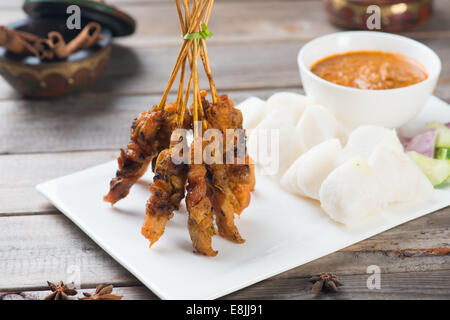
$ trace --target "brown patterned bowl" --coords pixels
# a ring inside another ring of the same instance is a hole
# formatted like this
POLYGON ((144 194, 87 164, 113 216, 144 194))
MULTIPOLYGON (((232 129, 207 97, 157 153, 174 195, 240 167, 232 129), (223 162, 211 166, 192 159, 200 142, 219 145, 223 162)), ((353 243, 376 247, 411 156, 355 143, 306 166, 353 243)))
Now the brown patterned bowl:
MULTIPOLYGON (((70 95, 75 96, 80 94, 94 84, 105 68, 110 58, 112 37, 111 31, 102 27, 103 40, 91 48, 79 51, 73 54, 66 59, 62 60, 42 61, 36 57, 22 57, 8 51, 0 47, 0 73, 9 83, 13 87, 25 97, 35 99, 48 99, 57 98, 70 95)), ((66 43, 76 36, 78 31, 71 31, 66 29, 65 22, 58 19, 47 19, 28 19, 21 21, 9 26, 10 28, 30 32, 45 38, 48 32, 55 30, 63 33, 66 43)))
POLYGON ((379 7, 381 16, 381 29, 377 31, 394 32, 401 32, 410 30, 423 24, 429 19, 432 13, 433 0, 322 0, 329 21, 338 26, 343 28, 355 30, 367 30, 367 19, 371 16, 367 12, 367 8, 372 5, 376 5, 379 7))

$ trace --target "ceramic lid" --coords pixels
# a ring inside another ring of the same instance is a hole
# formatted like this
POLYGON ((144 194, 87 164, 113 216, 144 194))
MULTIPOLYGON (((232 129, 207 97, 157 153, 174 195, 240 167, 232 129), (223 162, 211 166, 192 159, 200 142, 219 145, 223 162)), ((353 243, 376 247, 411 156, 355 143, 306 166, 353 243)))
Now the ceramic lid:
POLYGON ((67 11, 67 7, 71 5, 78 5, 81 10, 81 15, 83 20, 94 21, 98 22, 104 26, 108 27, 112 32, 114 36, 125 36, 134 33, 136 26, 135 20, 130 16, 116 7, 108 4, 102 0, 25 0, 23 7, 24 11, 31 17, 69 17, 67 11))

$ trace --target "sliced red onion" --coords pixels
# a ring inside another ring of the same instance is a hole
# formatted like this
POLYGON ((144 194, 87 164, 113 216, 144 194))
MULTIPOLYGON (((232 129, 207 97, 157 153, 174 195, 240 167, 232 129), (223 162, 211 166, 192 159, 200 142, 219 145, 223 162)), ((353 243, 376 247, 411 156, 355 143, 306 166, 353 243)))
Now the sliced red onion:
POLYGON ((445 122, 445 126, 449 128, 450 130, 450 122, 446 123, 445 122))
POLYGON ((430 129, 422 132, 411 139, 407 144, 405 148, 406 151, 416 151, 416 152, 429 157, 434 157, 435 147, 437 135, 438 133, 436 129, 430 129))
POLYGON ((412 139, 413 138, 407 137, 403 137, 405 136, 398 135, 398 137, 400 141, 404 148, 406 148, 406 147, 412 139))

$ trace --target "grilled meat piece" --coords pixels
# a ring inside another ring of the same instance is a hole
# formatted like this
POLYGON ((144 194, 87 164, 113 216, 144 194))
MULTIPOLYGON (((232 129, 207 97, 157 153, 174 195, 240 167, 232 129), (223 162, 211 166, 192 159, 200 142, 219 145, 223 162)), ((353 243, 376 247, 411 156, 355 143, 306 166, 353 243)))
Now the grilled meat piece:
MULTIPOLYGON (((212 164, 207 167, 211 174, 211 180, 213 205, 219 234, 231 241, 238 243, 246 242, 240 234, 234 222, 234 214, 239 214, 249 205, 254 185, 254 166, 250 164, 250 157, 246 157, 244 163, 239 164, 239 158, 237 144, 237 136, 233 136, 234 142, 229 145, 226 140, 227 138, 226 129, 242 129, 242 115, 240 111, 234 107, 233 102, 225 95, 220 96, 217 104, 212 104, 206 100, 203 94, 202 102, 207 120, 210 127, 221 131, 223 135, 223 164, 212 164), (232 163, 227 163, 228 158, 226 154, 231 155, 232 163)), ((241 138, 245 147, 245 132, 241 131, 241 138)))
POLYGON ((207 180, 208 172, 205 165, 203 163, 199 164, 194 163, 194 153, 197 148, 201 148, 202 152, 205 145, 199 138, 191 144, 191 164, 189 165, 188 182, 188 193, 186 199, 186 204, 189 214, 188 223, 188 227, 193 246, 196 252, 209 256, 216 256, 218 252, 213 250, 211 245, 212 237, 215 233, 213 207, 210 197, 211 197, 211 190, 207 180))
MULTIPOLYGON (((158 155, 163 150, 169 147, 171 135, 177 124, 177 107, 175 103, 169 103, 163 109, 143 112, 134 120, 131 130, 131 141, 126 151, 122 149, 120 157, 118 159, 119 169, 110 183, 110 192, 104 197, 104 201, 109 202, 113 204, 127 196, 131 188, 146 171, 149 165, 158 155)), ((186 111, 183 124, 184 128, 189 129, 191 125, 191 119, 190 114, 186 111)))
POLYGON ((233 101, 229 100, 228 95, 223 95, 219 96, 217 104, 213 104, 209 102, 206 98, 206 92, 202 92, 202 103, 206 119, 211 128, 220 129, 224 134, 226 131, 226 129, 234 129, 238 128, 242 129, 243 117, 241 111, 235 108, 233 101))
POLYGON ((188 167, 186 164, 175 164, 172 160, 172 149, 165 149, 158 156, 155 168, 155 175, 152 183, 149 188, 152 194, 147 202, 146 211, 146 216, 144 224, 141 231, 144 236, 150 241, 150 246, 154 244, 160 238, 163 233, 167 222, 173 215, 174 210, 178 210, 181 200, 184 198, 188 167))
POLYGON ((231 241, 238 243, 243 243, 245 241, 240 234, 234 222, 234 214, 242 212, 240 203, 238 199, 232 191, 229 180, 226 173, 226 169, 225 165, 220 164, 208 165, 208 169, 211 173, 211 182, 213 194, 212 198, 215 216, 219 235, 231 241))
POLYGON ((127 147, 126 151, 121 148, 121 154, 118 160, 119 169, 116 173, 116 177, 111 180, 109 193, 104 197, 104 201, 109 202, 112 204, 127 196, 131 187, 136 183, 138 179, 142 177, 146 171, 150 163, 151 158, 147 157, 145 152, 140 147, 137 143, 131 142, 127 147))
POLYGON ((251 199, 251 194, 254 190, 255 185, 255 181, 254 164, 248 154, 245 159, 245 165, 230 165, 226 166, 228 181, 229 179, 229 185, 232 192, 237 199, 240 205, 240 209, 237 213, 239 216, 243 210, 249 206, 251 199))

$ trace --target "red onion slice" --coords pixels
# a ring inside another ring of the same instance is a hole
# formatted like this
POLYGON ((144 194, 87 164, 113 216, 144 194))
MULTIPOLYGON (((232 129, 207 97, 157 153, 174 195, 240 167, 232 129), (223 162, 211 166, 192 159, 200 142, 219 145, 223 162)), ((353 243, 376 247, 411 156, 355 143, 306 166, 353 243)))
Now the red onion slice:
POLYGON ((434 156, 436 140, 438 133, 436 129, 430 129, 422 132, 411 139, 406 145, 405 150, 408 151, 415 151, 423 155, 433 158, 434 156))

